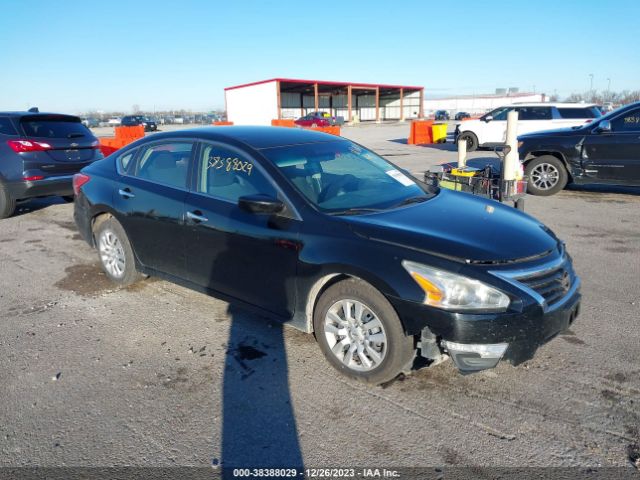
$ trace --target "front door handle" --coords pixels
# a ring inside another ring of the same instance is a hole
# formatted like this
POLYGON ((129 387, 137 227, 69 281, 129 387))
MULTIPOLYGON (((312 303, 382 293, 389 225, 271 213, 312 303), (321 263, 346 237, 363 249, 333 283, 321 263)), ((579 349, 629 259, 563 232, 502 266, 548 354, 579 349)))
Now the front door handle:
POLYGON ((187 212, 187 218, 191 220, 196 223, 200 223, 207 222, 208 218, 204 217, 200 211, 196 211, 192 212, 191 211, 187 212))
POLYGON ((136 196, 127 188, 123 189, 119 189, 118 193, 124 198, 131 199, 129 198, 133 198, 136 196))

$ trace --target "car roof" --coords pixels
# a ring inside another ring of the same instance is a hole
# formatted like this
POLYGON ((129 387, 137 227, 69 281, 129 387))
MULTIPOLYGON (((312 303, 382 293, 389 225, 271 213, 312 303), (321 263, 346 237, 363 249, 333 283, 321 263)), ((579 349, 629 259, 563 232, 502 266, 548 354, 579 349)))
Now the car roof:
POLYGON ((17 111, 0 111, 0 116, 17 117, 27 117, 34 116, 32 117, 53 116, 64 117, 81 118, 75 115, 57 113, 49 112, 39 112, 17 111))
POLYGON ((316 143, 323 143, 335 141, 348 141, 341 137, 321 132, 299 128, 256 126, 212 126, 166 132, 147 137, 151 139, 186 137, 191 137, 215 141, 233 141, 240 142, 254 149, 263 149, 289 145, 316 143))
POLYGON ((596 106, 596 104, 590 103, 582 103, 560 102, 524 102, 520 103, 515 103, 508 105, 503 105, 506 107, 513 105, 516 106, 533 106, 543 106, 552 107, 550 106, 565 108, 587 108, 596 106))

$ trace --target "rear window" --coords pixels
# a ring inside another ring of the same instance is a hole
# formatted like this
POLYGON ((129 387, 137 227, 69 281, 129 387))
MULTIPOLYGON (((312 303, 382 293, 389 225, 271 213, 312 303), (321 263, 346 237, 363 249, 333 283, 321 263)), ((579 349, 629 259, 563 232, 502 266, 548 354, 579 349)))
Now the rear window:
POLYGON ((566 119, 581 119, 596 118, 600 116, 595 107, 591 108, 566 108, 558 107, 558 111, 561 118, 566 119))
POLYGON ((21 120, 22 127, 26 136, 32 137, 49 138, 73 138, 88 137, 92 136, 91 132, 81 123, 62 119, 58 120, 54 119, 30 119, 26 118, 21 120))
POLYGON ((17 133, 11 122, 9 118, 5 117, 0 117, 0 135, 16 135, 17 133))

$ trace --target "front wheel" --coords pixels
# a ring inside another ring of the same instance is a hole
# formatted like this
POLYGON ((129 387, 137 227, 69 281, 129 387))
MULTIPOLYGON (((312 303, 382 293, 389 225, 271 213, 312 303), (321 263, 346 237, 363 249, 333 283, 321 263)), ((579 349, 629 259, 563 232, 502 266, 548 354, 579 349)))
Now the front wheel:
POLYGON ((549 155, 544 155, 532 160, 526 165, 525 174, 528 178, 527 192, 534 195, 543 196, 549 196, 557 193, 565 187, 568 181, 568 173, 563 163, 556 157, 549 155))
POLYGON ((316 338, 325 356, 334 368, 349 377, 372 384, 379 384, 392 380, 399 374, 410 369, 415 355, 414 337, 405 335, 399 318, 391 305, 382 294, 370 285, 358 279, 349 279, 332 285, 323 293, 314 310, 314 327, 316 338))
POLYGON ((466 141, 467 145, 467 152, 471 152, 475 151, 478 147, 478 138, 474 133, 470 132, 463 132, 458 136, 458 140, 462 140, 466 141))
POLYGON ((94 234, 102 268, 110 280, 122 286, 129 286, 142 278, 141 274, 136 270, 134 255, 133 251, 125 231, 117 220, 112 217, 98 223, 94 229, 94 234))

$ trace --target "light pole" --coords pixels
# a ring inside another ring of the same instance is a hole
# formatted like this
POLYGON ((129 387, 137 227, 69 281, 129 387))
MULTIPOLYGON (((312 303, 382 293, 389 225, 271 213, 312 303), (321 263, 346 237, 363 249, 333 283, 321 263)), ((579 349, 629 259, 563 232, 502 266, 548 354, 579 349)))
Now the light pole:
POLYGON ((590 92, 593 92, 593 82, 594 74, 592 73, 589 74, 590 80, 590 92))

